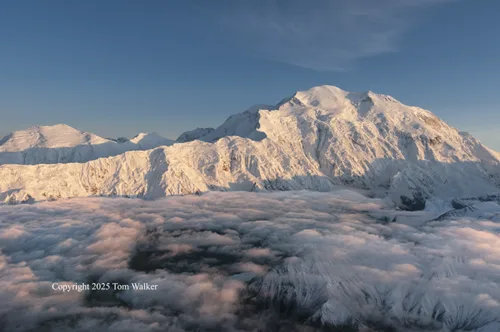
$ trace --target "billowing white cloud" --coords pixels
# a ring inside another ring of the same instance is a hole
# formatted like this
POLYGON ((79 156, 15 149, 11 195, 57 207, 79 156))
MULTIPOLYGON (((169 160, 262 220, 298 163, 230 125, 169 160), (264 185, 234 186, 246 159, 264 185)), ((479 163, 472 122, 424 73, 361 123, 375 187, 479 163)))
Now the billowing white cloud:
POLYGON ((354 60, 383 53, 396 51, 398 39, 416 21, 421 10, 454 0, 311 0, 307 1, 297 0, 275 0, 235 1, 231 0, 207 4, 203 7, 224 30, 219 38, 226 39, 238 47, 256 56, 317 70, 343 70, 349 67, 354 60))
POLYGON ((10 331, 241 331, 270 330, 275 326, 286 326, 289 331, 315 331, 319 324, 330 326, 349 325, 361 328, 393 328, 397 331, 455 331, 462 330, 482 332, 498 331, 500 312, 500 206, 482 215, 428 222, 425 214, 391 210, 382 200, 366 198, 347 189, 329 193, 301 192, 254 193, 250 192, 212 192, 199 196, 173 196, 155 201, 119 198, 83 198, 14 206, 0 206, 0 304, 3 328, 10 331), (158 285, 156 290, 78 291, 78 285, 92 282, 127 284, 144 283, 158 285), (62 292, 63 287, 74 287, 72 291, 62 292), (396 214, 399 222, 389 222, 396 214))

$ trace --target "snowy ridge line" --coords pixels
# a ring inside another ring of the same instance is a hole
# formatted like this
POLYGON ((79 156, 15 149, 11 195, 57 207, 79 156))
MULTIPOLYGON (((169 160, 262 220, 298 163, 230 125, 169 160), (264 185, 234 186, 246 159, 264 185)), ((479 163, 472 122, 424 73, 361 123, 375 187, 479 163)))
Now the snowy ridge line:
POLYGON ((196 129, 181 136, 182 140, 191 141, 145 151, 132 151, 112 157, 99 159, 80 164, 37 165, 33 166, 7 165, 0 166, 0 199, 8 203, 80 196, 131 196, 148 198, 217 190, 261 191, 266 190, 307 190, 326 191, 340 185, 367 190, 377 197, 385 197, 401 208, 409 210, 431 209, 450 210, 452 198, 498 193, 500 189, 500 161, 497 153, 485 147, 475 138, 448 125, 430 112, 417 107, 404 105, 392 97, 371 92, 351 93, 332 86, 319 86, 306 91, 298 92, 274 106, 261 105, 230 117, 216 129, 196 129))
POLYGON ((123 138, 113 139, 103 138, 91 133, 83 132, 64 124, 59 124, 50 126, 37 126, 24 130, 11 133, 0 140, 0 164, 48 164, 82 162, 118 155, 130 150, 146 150, 165 145, 172 145, 173 141, 162 137, 155 133, 141 133, 131 139, 123 138))

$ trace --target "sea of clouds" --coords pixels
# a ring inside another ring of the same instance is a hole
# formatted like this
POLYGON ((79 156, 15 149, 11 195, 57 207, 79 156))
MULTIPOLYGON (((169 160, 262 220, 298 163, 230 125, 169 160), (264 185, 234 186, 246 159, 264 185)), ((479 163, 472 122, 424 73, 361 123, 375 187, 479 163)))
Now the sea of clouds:
POLYGON ((170 197, 154 201, 120 198, 82 198, 13 206, 0 206, 0 331, 332 331, 335 326, 340 331, 500 331, 500 213, 477 218, 463 217, 452 220, 430 221, 424 212, 397 211, 382 200, 367 198, 353 191, 341 189, 330 193, 298 192, 253 193, 245 192, 212 192, 200 195, 170 197), (55 283, 66 285, 97 282, 126 284, 147 282, 159 286, 156 291, 57 291, 51 286, 55 283))

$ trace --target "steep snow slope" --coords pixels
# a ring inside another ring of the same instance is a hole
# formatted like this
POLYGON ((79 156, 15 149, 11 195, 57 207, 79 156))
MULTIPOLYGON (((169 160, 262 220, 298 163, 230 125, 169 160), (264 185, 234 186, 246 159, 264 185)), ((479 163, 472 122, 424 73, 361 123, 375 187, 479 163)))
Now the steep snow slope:
POLYGON ((321 86, 295 94, 272 107, 259 106, 230 117, 226 122, 197 141, 170 146, 144 152, 130 152, 113 158, 101 159, 78 165, 4 166, 0 168, 0 198, 12 200, 35 198, 98 195, 122 195, 151 197, 211 190, 280 190, 301 189, 328 190, 337 184, 372 190, 377 196, 387 196, 401 207, 407 209, 423 209, 426 201, 429 209, 434 203, 441 210, 445 208, 437 198, 443 199, 448 206, 452 197, 480 195, 500 191, 500 162, 497 155, 468 134, 459 132, 442 121, 430 112, 417 107, 406 106, 391 97, 370 92, 352 93, 330 86, 321 86))
POLYGON ((154 148, 159 146, 172 144, 173 142, 160 136, 155 133, 147 134, 140 134, 131 140, 121 139, 113 140, 100 137, 91 133, 83 132, 69 126, 62 124, 50 126, 36 126, 25 130, 13 132, 0 140, 0 164, 44 164, 78 162, 83 162, 104 157, 117 155, 130 150, 144 150, 154 148))

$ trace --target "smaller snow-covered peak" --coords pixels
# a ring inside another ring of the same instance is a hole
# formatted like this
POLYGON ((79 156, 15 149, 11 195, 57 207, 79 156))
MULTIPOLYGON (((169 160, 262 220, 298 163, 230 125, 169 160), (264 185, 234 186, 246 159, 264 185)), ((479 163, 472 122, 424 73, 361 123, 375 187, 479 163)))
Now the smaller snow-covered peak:
POLYGON ((215 130, 214 128, 196 128, 196 129, 184 132, 176 139, 176 142, 181 143, 193 141, 198 139, 209 134, 215 130))
POLYGON ((55 124, 57 125, 43 126, 34 126, 24 130, 16 131, 6 136, 1 140, 0 151, 20 151, 32 148, 50 148, 73 147, 78 145, 93 144, 101 144, 110 141, 94 134, 81 131, 65 124, 55 124))
POLYGON ((170 145, 174 142, 155 133, 142 133, 130 140, 126 138, 107 139, 88 132, 83 132, 64 124, 58 124, 50 126, 36 126, 11 133, 0 140, 0 165, 9 164, 42 164, 65 163, 84 162, 105 157, 113 156, 134 150, 147 150, 162 146, 170 145))
POLYGON ((148 138, 161 138, 161 136, 154 132, 150 133, 140 133, 134 136, 130 141, 135 142, 137 142, 143 139, 148 138))
POLYGON ((161 136, 155 132, 150 133, 141 133, 133 137, 130 141, 132 143, 138 145, 141 149, 145 150, 154 148, 160 146, 170 145, 173 144, 173 141, 161 136))

